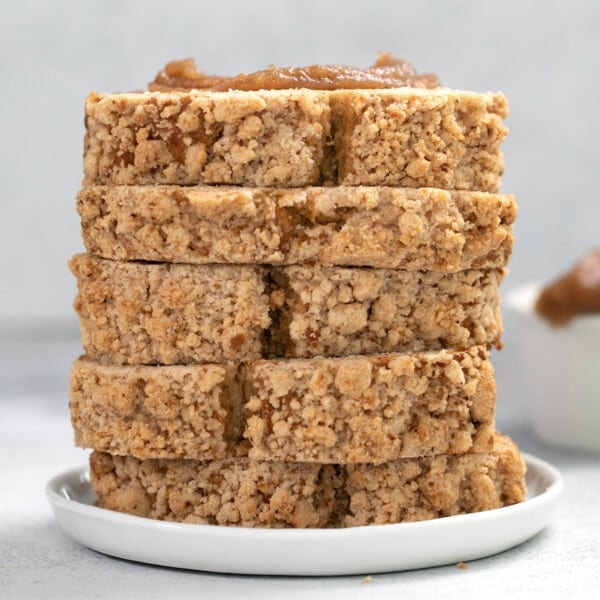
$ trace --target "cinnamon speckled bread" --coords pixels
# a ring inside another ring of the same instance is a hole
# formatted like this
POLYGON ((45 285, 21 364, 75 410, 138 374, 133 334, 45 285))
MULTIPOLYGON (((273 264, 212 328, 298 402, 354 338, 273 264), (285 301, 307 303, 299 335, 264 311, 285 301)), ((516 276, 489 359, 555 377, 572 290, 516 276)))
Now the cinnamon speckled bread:
POLYGON ((76 445, 121 455, 131 455, 141 458, 182 458, 213 459, 247 454, 247 445, 242 441, 243 425, 242 414, 244 403, 238 369, 232 365, 216 365, 212 364, 162 367, 150 366, 121 366, 104 364, 82 357, 73 363, 70 381, 70 410, 76 445))
POLYGON ((88 255, 76 255, 69 264, 78 281, 79 292, 74 305, 80 317, 84 350, 89 357, 118 364, 166 364, 219 363, 227 360, 248 361, 263 357, 345 356, 350 354, 432 350, 447 347, 468 347, 480 344, 500 344, 501 323, 498 288, 504 272, 495 270, 472 270, 446 274, 343 267, 273 267, 218 265, 192 265, 112 261, 88 255))
POLYGON ((71 375, 71 415, 77 444, 106 452, 143 458, 185 458, 202 460, 246 455, 250 443, 249 457, 273 461, 336 463, 380 463, 402 457, 452 453, 491 451, 496 395, 493 371, 485 348, 477 347, 470 350, 401 355, 300 360, 262 360, 243 366, 204 365, 139 367, 106 365, 83 357, 74 363, 71 375))
POLYGON ((268 338, 267 349, 271 355, 292 357, 337 356, 391 352, 414 352, 447 348, 463 348, 481 344, 501 346, 500 337, 502 330, 499 287, 505 273, 501 270, 470 270, 444 274, 431 272, 360 268, 291 266, 270 269, 271 284, 272 324, 267 333, 268 338))
POLYGON ((94 451, 90 458, 90 472, 91 484, 98 498, 98 506, 139 516, 172 521, 253 527, 291 528, 328 527, 340 502, 336 496, 343 480, 334 465, 260 462, 244 458, 207 461, 158 459, 140 460, 130 456, 122 457, 94 451))
POLYGON ((188 185, 219 184, 302 186, 319 182, 324 161, 326 140, 330 137, 330 109, 327 96, 323 93, 301 90, 263 91, 257 92, 193 92, 101 94, 92 93, 87 99, 85 107, 86 131, 84 154, 85 183, 136 184, 150 185, 161 183, 188 185))
POLYGON ((525 499, 525 464, 515 443, 509 437, 496 434, 493 451, 488 454, 445 455, 430 458, 406 459, 375 466, 363 465, 350 465, 345 468, 345 490, 349 499, 348 509, 342 520, 343 526, 351 526, 425 520, 440 517, 488 510, 518 503, 525 499))
POLYGON ((337 183, 348 185, 390 185, 410 187, 433 187, 445 189, 497 191, 503 171, 503 162, 499 147, 507 132, 502 120, 508 115, 507 99, 501 94, 464 92, 438 88, 433 90, 400 88, 381 90, 338 90, 331 95, 332 127, 336 149, 337 183))
POLYGON ((142 461, 132 457, 120 457, 94 451, 91 457, 91 483, 97 495, 100 507, 150 518, 191 523, 281 528, 340 527, 417 521, 498 508, 522 501, 525 496, 524 476, 525 466, 514 443, 504 436, 496 435, 493 452, 488 453, 403 459, 380 465, 341 466, 299 463, 261 462, 243 458, 207 461, 153 459, 142 461))
POLYGON ((81 217, 83 238, 89 252, 109 259, 181 262, 186 263, 301 264, 344 265, 445 272, 476 268, 503 268, 510 257, 513 242, 512 225, 516 217, 516 204, 513 196, 478 192, 452 192, 429 188, 357 187, 342 186, 286 189, 260 188, 158 186, 117 186, 85 186, 78 194, 78 210, 81 217))
POLYGON ((506 134, 507 101, 502 93, 478 93, 441 88, 435 74, 419 75, 409 63, 382 52, 373 67, 362 70, 338 65, 269 69, 232 78, 206 75, 190 60, 169 62, 145 92, 88 95, 85 106, 84 180, 76 201, 86 250, 69 261, 79 289, 74 305, 80 319, 84 355, 73 363, 70 384, 70 413, 77 446, 92 448, 90 472, 99 507, 154 519, 202 524, 273 528, 335 528, 417 521, 494 509, 525 499, 525 465, 514 442, 495 431, 496 385, 488 350, 502 345, 499 288, 512 252, 515 197, 497 193, 504 167, 500 146, 506 134))
POLYGON ((74 306, 80 317, 83 347, 88 355, 98 359, 119 364, 185 364, 203 362, 223 362, 227 360, 247 360, 261 357, 261 333, 270 325, 268 299, 261 269, 253 266, 156 264, 110 261, 87 255, 75 255, 70 262, 70 268, 77 278, 79 291, 74 306))
POLYGON ((219 184, 295 187, 326 183, 353 185, 387 185, 489 191, 497 191, 504 162, 499 147, 507 132, 502 122, 508 113, 506 98, 501 94, 464 92, 445 89, 394 88, 396 89, 317 91, 304 89, 214 92, 202 91, 135 93, 107 95, 92 93, 86 101, 86 134, 84 164, 85 184, 176 184, 180 185, 219 184))
POLYGON ((377 356, 359 356, 337 359, 258 361, 248 366, 245 382, 249 386, 245 437, 252 443, 249 455, 253 459, 329 463, 380 463, 403 457, 413 457, 447 453, 484 452, 491 450, 494 425, 496 390, 493 370, 486 350, 480 346, 466 351, 448 350, 418 354, 396 354, 377 356))

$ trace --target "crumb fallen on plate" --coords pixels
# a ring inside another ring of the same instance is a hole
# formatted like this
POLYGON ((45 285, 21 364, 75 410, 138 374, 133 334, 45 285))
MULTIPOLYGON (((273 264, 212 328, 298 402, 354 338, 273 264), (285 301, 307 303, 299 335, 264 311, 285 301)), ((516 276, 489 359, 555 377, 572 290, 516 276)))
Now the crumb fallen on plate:
POLYGON ((369 575, 367 576, 365 576, 362 581, 363 584, 368 584, 372 583, 373 580, 371 576, 369 575))
POLYGON ((462 562, 457 563, 457 567, 460 569, 468 569, 468 564, 461 561, 462 562))

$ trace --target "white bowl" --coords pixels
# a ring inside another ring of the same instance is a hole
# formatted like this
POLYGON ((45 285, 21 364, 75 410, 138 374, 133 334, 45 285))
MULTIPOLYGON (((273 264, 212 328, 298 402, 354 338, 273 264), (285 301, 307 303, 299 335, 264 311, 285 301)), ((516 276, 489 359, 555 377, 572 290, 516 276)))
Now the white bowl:
POLYGON ((574 318, 567 326, 556 327, 551 325, 535 312, 534 307, 540 288, 538 284, 517 289, 506 295, 506 307, 517 314, 515 337, 519 344, 522 357, 520 380, 527 384, 527 400, 530 404, 531 424, 535 435, 544 441, 556 445, 582 449, 600 451, 600 315, 586 315, 574 318))

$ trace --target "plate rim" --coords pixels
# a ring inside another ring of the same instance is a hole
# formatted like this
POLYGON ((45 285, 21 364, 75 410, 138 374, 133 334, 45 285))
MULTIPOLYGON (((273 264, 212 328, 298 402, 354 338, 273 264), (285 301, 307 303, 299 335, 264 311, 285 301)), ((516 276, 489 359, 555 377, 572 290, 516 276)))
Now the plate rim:
POLYGON ((58 508, 96 519, 106 520, 126 525, 156 529, 164 529, 211 534, 217 533, 220 537, 246 537, 255 539, 257 535, 266 538, 272 537, 282 539, 307 538, 312 536, 320 538, 357 536, 365 532, 395 532, 399 527, 403 530, 412 529, 440 528, 457 525, 461 521, 467 520, 472 523, 479 519, 489 519, 491 514, 499 514, 508 515, 514 511, 533 510, 540 504, 551 502, 560 496, 564 488, 564 478, 558 469, 546 461, 523 451, 521 455, 527 467, 527 471, 536 470, 550 482, 546 488, 534 496, 516 504, 489 510, 406 523, 377 524, 340 528, 307 528, 303 529, 285 528, 269 528, 233 526, 226 526, 165 521, 132 515, 95 506, 73 498, 67 498, 58 491, 59 485, 75 477, 79 479, 89 473, 89 465, 70 468, 52 477, 45 486, 46 496, 53 510, 58 508))

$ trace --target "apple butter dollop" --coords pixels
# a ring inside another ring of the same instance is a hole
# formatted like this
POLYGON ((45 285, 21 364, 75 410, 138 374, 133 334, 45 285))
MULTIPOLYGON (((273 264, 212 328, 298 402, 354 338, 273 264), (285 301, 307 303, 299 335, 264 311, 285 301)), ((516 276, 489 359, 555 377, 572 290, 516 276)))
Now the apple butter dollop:
POLYGON ((394 57, 390 53, 380 52, 374 66, 363 69, 341 65, 315 65, 304 67, 283 67, 271 66, 267 69, 251 73, 244 73, 231 77, 226 77, 207 75, 197 69, 193 58, 170 62, 166 66, 149 85, 149 91, 173 91, 204 90, 217 91, 240 90, 245 91, 293 89, 304 88, 318 90, 395 88, 402 87, 437 88, 440 84, 438 77, 433 74, 418 74, 408 61, 394 57))
POLYGON ((566 273, 541 291, 535 306, 536 312, 554 325, 562 325, 566 324, 578 315, 600 312, 600 248, 592 251, 579 261, 570 272, 566 273))

